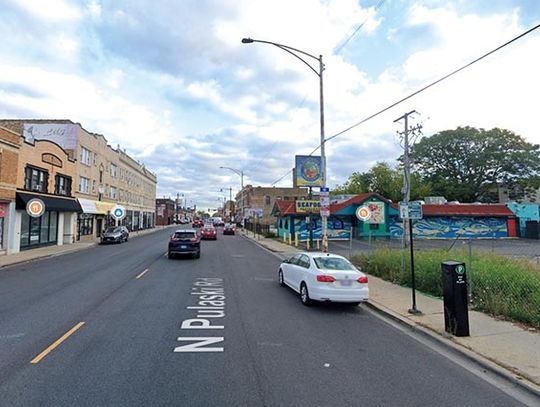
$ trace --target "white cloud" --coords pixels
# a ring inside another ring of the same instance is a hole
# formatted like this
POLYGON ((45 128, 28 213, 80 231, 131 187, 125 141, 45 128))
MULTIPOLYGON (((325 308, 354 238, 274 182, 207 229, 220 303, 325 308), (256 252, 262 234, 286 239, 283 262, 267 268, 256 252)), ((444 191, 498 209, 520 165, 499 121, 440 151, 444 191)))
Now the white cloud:
POLYGON ((79 20, 81 17, 81 11, 75 6, 64 0, 41 0, 37 1, 33 0, 11 0, 13 3, 22 8, 39 19, 53 22, 56 21, 70 21, 79 20))

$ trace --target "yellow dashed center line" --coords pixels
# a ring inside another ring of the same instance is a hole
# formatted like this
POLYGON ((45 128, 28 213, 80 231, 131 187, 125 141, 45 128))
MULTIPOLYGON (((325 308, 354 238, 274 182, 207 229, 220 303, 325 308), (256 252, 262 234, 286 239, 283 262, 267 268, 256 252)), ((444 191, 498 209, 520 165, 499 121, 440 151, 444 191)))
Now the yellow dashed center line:
POLYGON ((146 269, 137 276, 136 279, 140 279, 145 274, 148 272, 148 268, 146 269))
POLYGON ((52 344, 37 356, 29 363, 35 364, 39 363, 41 360, 56 348, 70 336, 74 333, 86 323, 82 321, 81 321, 72 328, 61 337, 52 344))

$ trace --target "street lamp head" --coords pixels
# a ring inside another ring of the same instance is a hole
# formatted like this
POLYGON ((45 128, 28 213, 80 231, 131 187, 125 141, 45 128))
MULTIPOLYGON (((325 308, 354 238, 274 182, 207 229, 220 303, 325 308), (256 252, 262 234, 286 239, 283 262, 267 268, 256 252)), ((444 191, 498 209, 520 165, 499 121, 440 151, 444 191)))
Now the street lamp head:
POLYGON ((249 38, 244 38, 240 41, 244 44, 253 43, 254 41, 253 39, 249 38))

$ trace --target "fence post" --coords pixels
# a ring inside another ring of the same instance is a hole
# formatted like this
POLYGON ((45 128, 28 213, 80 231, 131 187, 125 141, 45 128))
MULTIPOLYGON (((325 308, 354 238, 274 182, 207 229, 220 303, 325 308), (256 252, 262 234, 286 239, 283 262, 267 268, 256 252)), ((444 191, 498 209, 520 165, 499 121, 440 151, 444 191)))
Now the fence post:
POLYGON ((298 247, 298 232, 295 232, 295 247, 298 247))
POLYGON ((349 250, 349 260, 351 260, 352 254, 352 247, 353 231, 353 227, 351 224, 350 233, 349 250))
POLYGON ((316 240, 317 250, 320 250, 320 240, 318 239, 316 240))
POLYGON ((293 234, 289 233, 289 245, 292 245, 292 235, 293 234))
POLYGON ((286 233, 284 230, 283 235, 283 242, 286 243, 286 233))

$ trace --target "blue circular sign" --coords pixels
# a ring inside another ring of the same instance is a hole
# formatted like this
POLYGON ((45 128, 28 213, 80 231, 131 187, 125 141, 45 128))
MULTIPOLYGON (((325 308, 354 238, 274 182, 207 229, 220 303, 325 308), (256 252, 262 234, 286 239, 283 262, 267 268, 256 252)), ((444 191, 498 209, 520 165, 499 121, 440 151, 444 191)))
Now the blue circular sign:
POLYGON ((126 215, 126 209, 120 206, 115 206, 111 211, 111 216, 117 220, 122 220, 126 215))

